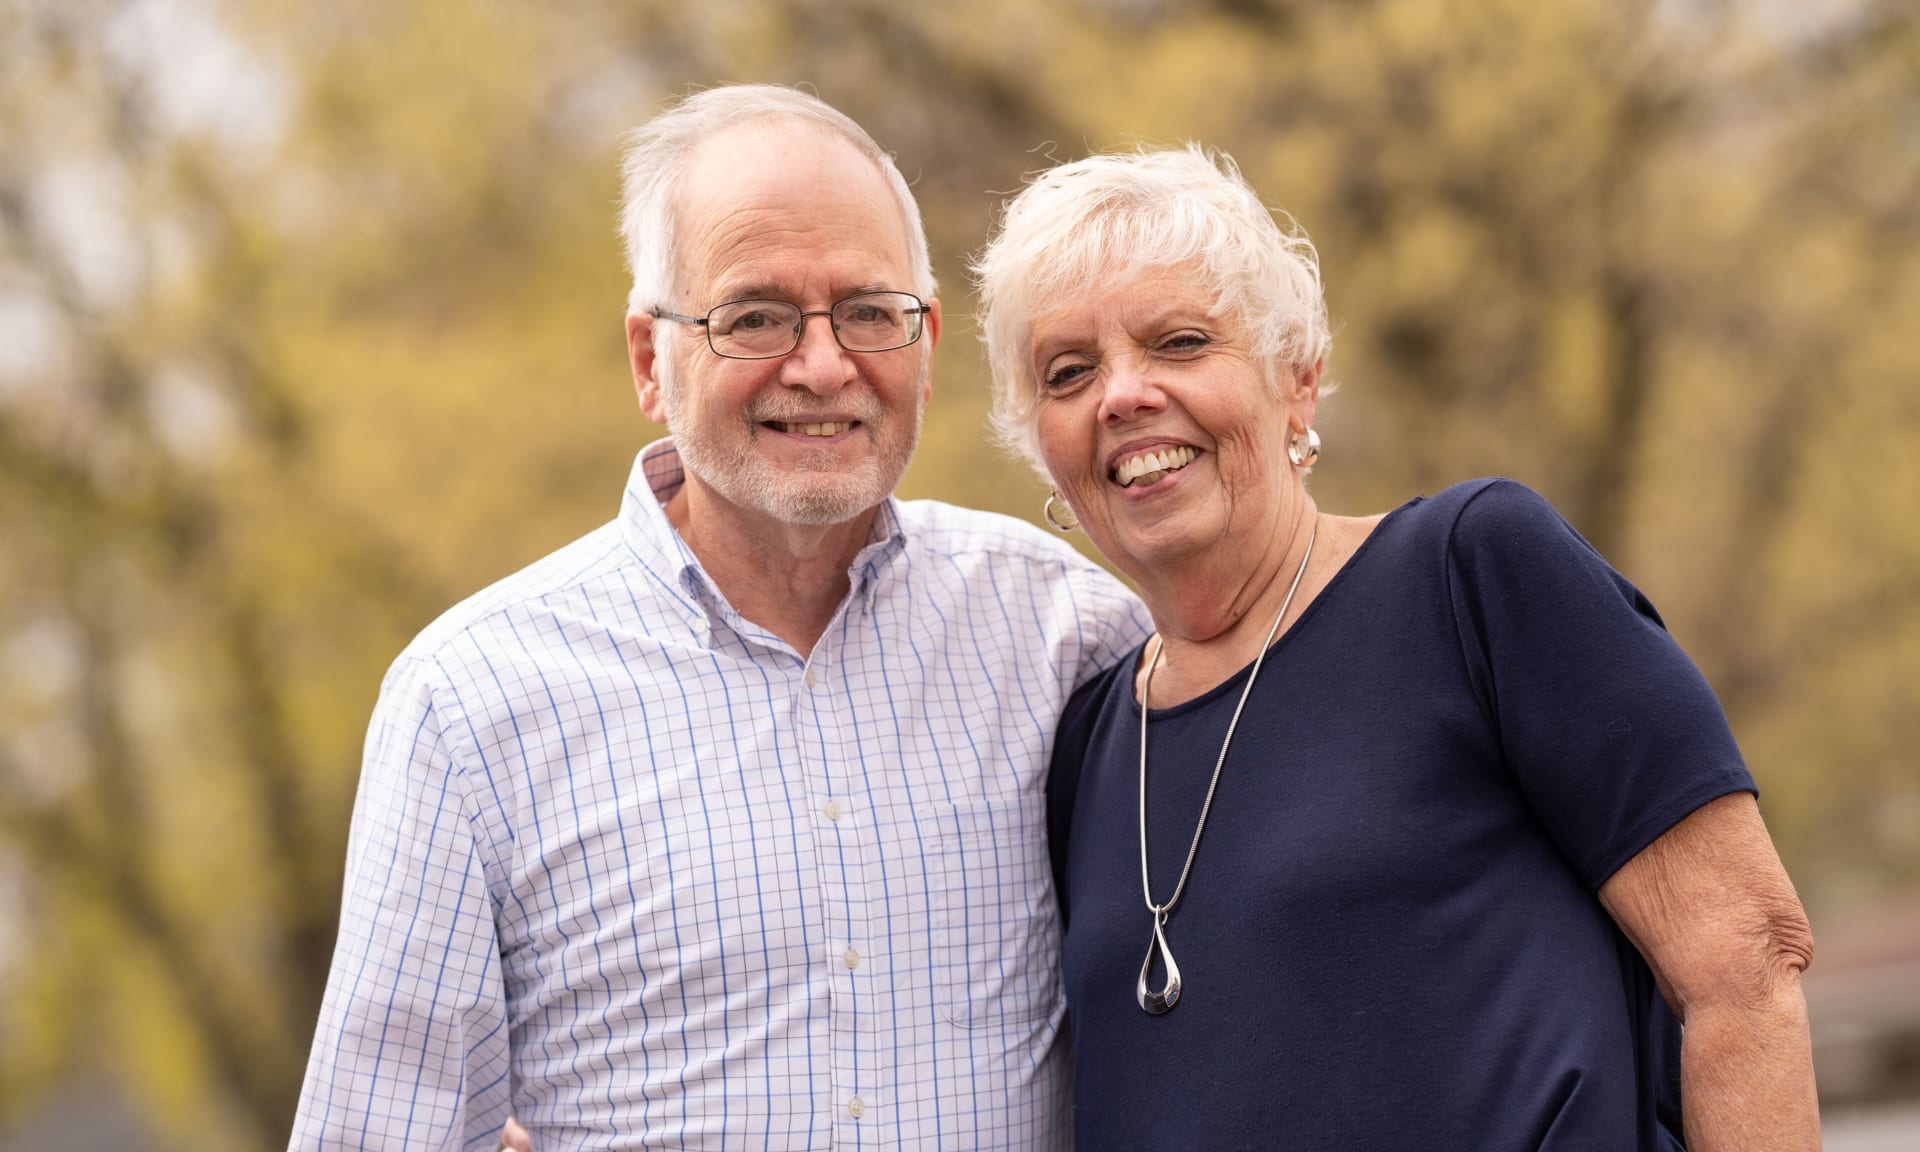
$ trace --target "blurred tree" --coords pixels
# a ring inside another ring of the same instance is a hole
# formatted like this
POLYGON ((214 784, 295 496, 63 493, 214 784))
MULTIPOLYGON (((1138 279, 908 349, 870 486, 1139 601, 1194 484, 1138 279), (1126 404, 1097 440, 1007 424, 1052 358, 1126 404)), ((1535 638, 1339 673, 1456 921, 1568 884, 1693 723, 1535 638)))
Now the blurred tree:
POLYGON ((12 335, 0 415, 1 637, 6 683, 0 720, 0 833, 32 883, 22 915, 36 944, 4 957, 23 971, 4 1008, 6 1102, 27 1098, 49 1079, 89 1066, 121 1074, 160 1116, 238 1133, 268 1131, 284 1122, 324 974, 338 889, 338 830, 351 789, 352 720, 365 693, 329 681, 377 674, 375 648, 425 604, 398 551, 373 539, 289 463, 304 452, 304 427, 272 346, 278 288, 298 266, 248 198, 273 145, 274 107, 286 82, 263 71, 207 12, 167 5, 78 4, 8 6, 0 106, 8 144, 0 165, 0 316, 12 335), (210 99, 179 65, 215 70, 222 91, 210 99), (366 623, 339 631, 316 612, 366 623))
POLYGON ((383 665, 439 608, 611 515, 633 450, 654 433, 633 411, 619 330, 624 288, 612 226, 617 135, 693 81, 809 82, 897 151, 925 209, 950 316, 925 437, 905 490, 1035 516, 1042 489, 981 447, 985 395, 962 264, 1024 173, 1092 149, 1195 138, 1233 152, 1262 193, 1295 213, 1321 247, 1339 335, 1319 496, 1335 511, 1374 511, 1474 474, 1509 473, 1541 488, 1653 597, 1724 696, 1794 873, 1818 909, 1920 874, 1920 782, 1913 764, 1920 686, 1920 352, 1902 330, 1920 303, 1920 13, 1899 0, 1826 4, 1383 0, 1317 5, 1291 0, 986 0, 971 6, 601 3, 558 8, 489 1, 0 0, 0 727, 0 1119, 80 1076, 115 1075, 166 1129, 210 1147, 270 1147, 284 1136, 326 970, 361 730, 383 665))

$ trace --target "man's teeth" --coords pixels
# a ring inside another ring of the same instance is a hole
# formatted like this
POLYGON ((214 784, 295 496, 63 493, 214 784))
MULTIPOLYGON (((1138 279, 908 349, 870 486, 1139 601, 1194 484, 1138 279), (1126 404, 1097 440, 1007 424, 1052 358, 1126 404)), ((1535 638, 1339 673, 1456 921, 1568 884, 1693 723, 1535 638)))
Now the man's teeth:
POLYGON ((1155 480, 1159 479, 1161 474, 1181 469, 1198 457, 1198 450, 1185 446, 1179 446, 1151 452, 1128 458, 1115 471, 1115 479, 1123 486, 1131 486, 1140 479, 1151 476, 1155 480))
POLYGON ((851 429, 855 423, 851 421, 842 421, 819 423, 787 423, 776 421, 768 421, 776 430, 786 433, 795 433, 808 436, 821 437, 832 436, 851 429))

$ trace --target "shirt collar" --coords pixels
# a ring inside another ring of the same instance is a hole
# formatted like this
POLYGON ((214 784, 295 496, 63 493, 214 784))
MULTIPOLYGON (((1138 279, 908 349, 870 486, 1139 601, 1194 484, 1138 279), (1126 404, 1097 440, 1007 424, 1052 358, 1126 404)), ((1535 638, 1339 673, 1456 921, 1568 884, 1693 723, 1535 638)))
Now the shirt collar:
MULTIPOLYGON (((685 466, 671 438, 663 438, 645 446, 637 456, 624 493, 620 517, 622 536, 648 569, 658 575, 687 610, 690 627, 708 637, 713 624, 724 622, 737 631, 753 627, 738 616, 667 518, 666 505, 686 484, 685 466)), ((857 553, 849 566, 850 597, 870 609, 881 575, 894 566, 905 552, 906 537, 897 499, 889 497, 877 507, 866 545, 857 553)))

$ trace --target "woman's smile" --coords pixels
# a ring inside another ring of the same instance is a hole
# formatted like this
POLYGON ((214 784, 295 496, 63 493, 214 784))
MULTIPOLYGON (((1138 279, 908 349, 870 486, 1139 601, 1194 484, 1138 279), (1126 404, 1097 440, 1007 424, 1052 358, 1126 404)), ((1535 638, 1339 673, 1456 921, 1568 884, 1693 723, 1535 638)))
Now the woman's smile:
POLYGON ((1199 451, 1188 444, 1126 453, 1116 467, 1110 470, 1110 477, 1123 488, 1150 487, 1174 473, 1183 469, 1198 457, 1199 451))

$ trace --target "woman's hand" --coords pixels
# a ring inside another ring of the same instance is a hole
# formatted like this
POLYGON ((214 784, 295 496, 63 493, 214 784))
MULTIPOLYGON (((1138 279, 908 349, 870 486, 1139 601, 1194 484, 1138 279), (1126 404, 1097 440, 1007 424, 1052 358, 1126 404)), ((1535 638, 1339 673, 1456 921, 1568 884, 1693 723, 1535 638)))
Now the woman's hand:
POLYGON ((1819 1149, 1820 1136, 1808 1023, 1800 977, 1813 957, 1811 929, 1796 894, 1776 854, 1752 794, 1738 793, 1707 803, 1634 857, 1601 887, 1599 899, 1648 962, 1670 1007, 1683 1023, 1682 1101, 1687 1147, 1695 1152, 1762 1152, 1819 1149))

